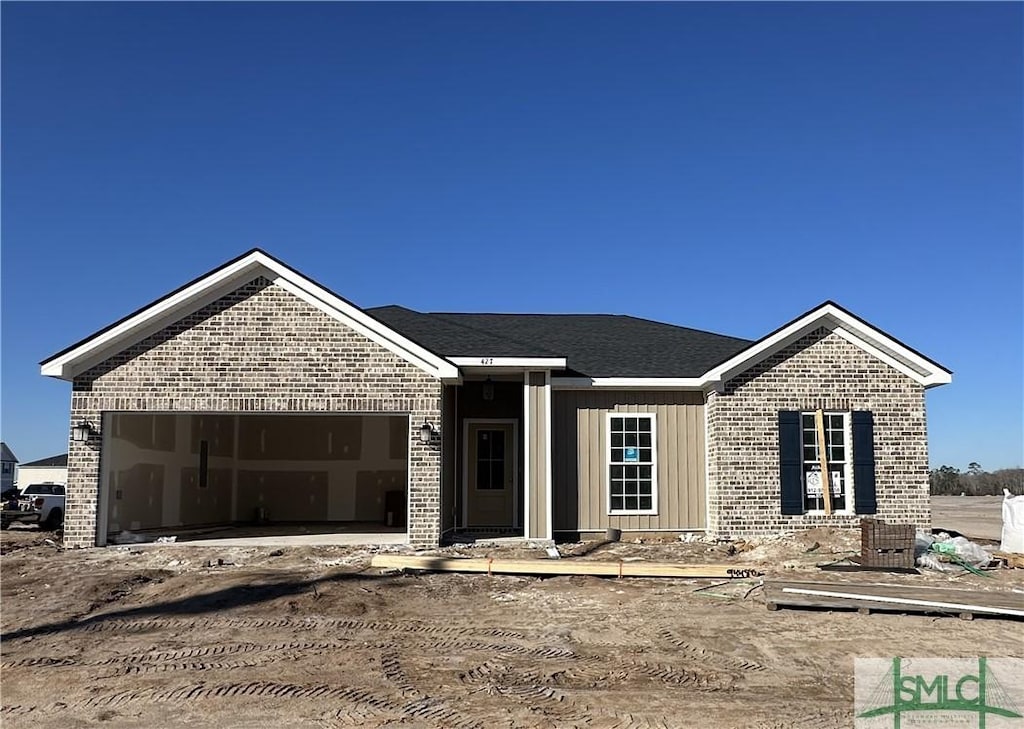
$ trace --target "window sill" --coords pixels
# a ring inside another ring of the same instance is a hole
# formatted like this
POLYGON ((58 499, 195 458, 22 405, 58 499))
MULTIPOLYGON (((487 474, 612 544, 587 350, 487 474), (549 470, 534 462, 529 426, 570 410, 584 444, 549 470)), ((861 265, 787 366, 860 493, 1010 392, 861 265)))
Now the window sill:
POLYGON ((831 515, 827 514, 824 510, 809 510, 804 512, 804 516, 856 516, 855 512, 851 510, 833 510, 831 515))
POLYGON ((632 510, 628 511, 623 510, 619 511, 608 511, 607 516, 632 516, 636 515, 651 516, 658 516, 658 510, 632 510))

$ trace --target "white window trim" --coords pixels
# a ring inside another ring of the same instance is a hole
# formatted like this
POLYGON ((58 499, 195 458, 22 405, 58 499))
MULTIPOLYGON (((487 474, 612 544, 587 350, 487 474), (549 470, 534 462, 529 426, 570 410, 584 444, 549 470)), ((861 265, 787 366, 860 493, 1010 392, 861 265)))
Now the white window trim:
POLYGON ((608 516, 658 515, 658 449, 657 414, 644 412, 635 413, 631 412, 610 411, 606 414, 604 434, 604 453, 603 457, 604 469, 605 495, 608 516), (611 458, 611 422, 613 418, 631 417, 646 418, 650 420, 651 426, 652 458, 650 465, 652 470, 651 482, 652 498, 652 508, 637 510, 611 510, 611 480, 610 476, 611 458))
MULTIPOLYGON (((824 410, 823 415, 842 415, 844 424, 844 439, 846 446, 846 457, 843 470, 844 478, 844 494, 847 506, 843 509, 833 509, 830 516, 851 516, 855 515, 853 472, 852 464, 853 460, 852 425, 851 411, 833 410, 824 410)), ((801 467, 804 463, 802 450, 803 446, 803 415, 814 415, 814 411, 806 411, 800 410, 801 444, 801 467)), ((804 516, 829 516, 824 509, 805 509, 804 516)), ((802 496, 806 504, 806 486, 801 468, 801 482, 802 496)))

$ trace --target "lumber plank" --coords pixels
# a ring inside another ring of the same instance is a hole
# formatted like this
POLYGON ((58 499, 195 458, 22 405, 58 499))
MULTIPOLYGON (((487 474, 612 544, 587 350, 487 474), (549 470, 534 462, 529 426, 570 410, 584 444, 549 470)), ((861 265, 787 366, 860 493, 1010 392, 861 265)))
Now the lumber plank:
POLYGON ((677 564, 634 561, 630 562, 580 561, 530 559, 450 558, 438 556, 410 556, 381 554, 372 557, 371 567, 497 574, 560 575, 583 575, 617 577, 740 578, 759 576, 763 573, 755 567, 743 565, 703 564, 677 564))
POLYGON ((815 419, 819 460, 821 471, 821 480, 823 491, 824 507, 826 515, 831 515, 833 511, 831 490, 830 475, 828 468, 827 448, 827 444, 824 425, 824 414, 822 409, 815 410, 815 419))
POLYGON ((1024 617, 1024 602, 1012 594, 1002 591, 953 589, 928 586, 834 582, 768 581, 765 585, 766 599, 780 605, 855 609, 864 608, 881 611, 966 613, 1024 617))

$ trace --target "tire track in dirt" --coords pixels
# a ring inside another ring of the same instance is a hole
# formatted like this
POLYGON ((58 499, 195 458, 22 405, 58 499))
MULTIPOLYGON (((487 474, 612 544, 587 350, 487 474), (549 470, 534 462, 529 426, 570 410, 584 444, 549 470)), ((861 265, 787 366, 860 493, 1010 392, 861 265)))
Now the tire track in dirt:
MULTIPOLYGON (((45 656, 3 660, 0 664, 3 669, 32 668, 103 667, 123 664, 131 670, 144 671, 143 665, 165 662, 197 665, 215 665, 188 659, 268 652, 282 654, 281 659, 285 660, 285 653, 299 653, 304 657, 316 656, 332 650, 342 650, 350 647, 350 642, 338 640, 325 642, 303 642, 297 641, 268 644, 223 644, 193 647, 147 654, 135 654, 83 661, 67 658, 45 656)), ((497 644, 479 641, 453 640, 432 641, 420 638, 403 641, 403 646, 422 648, 440 652, 475 651, 522 656, 538 659, 576 659, 576 653, 569 650, 546 647, 530 647, 513 644, 497 644)), ((360 641, 360 649, 384 649, 394 644, 390 640, 360 641)), ((219 663, 227 669, 235 664, 219 663)), ((245 667, 250 664, 239 663, 237 667, 245 667)))
MULTIPOLYGON (((639 674, 669 686, 684 686, 693 690, 716 691, 731 687, 733 683, 732 677, 725 678, 716 672, 704 672, 677 668, 669 665, 605 656, 594 656, 582 654, 576 656, 572 663, 556 670, 548 671, 532 666, 519 669, 516 673, 517 683, 542 684, 588 689, 634 679, 639 674)), ((511 676, 512 668, 503 664, 485 662, 479 666, 458 675, 460 681, 468 683, 491 682, 496 675, 511 676)))
POLYGON ((579 702, 566 692, 549 685, 542 685, 546 681, 532 676, 526 671, 520 671, 511 666, 488 661, 471 670, 457 675, 459 681, 470 686, 471 693, 486 693, 492 695, 496 694, 512 698, 544 714, 557 716, 561 723, 572 721, 577 723, 588 722, 593 712, 589 706, 579 702))
MULTIPOLYGON (((172 628, 183 630, 195 630, 217 628, 242 629, 281 629, 290 628, 304 630, 322 629, 360 631, 398 631, 405 634, 462 636, 467 635, 507 639, 528 639, 527 635, 520 632, 496 628, 479 628, 429 625, 413 621, 379 621, 321 618, 207 618, 196 620, 179 620, 168 618, 140 619, 115 619, 103 620, 101 616, 92 621, 73 628, 87 632, 143 633, 172 628)), ((67 628, 55 627, 35 634, 43 635, 61 631, 67 628)))
MULTIPOLYGON (((139 670, 146 664, 169 662, 185 662, 189 659, 216 657, 225 657, 233 655, 269 652, 276 653, 301 652, 308 655, 318 655, 329 650, 344 649, 348 644, 340 641, 322 642, 301 642, 293 641, 270 644, 224 644, 186 648, 172 651, 107 657, 102 659, 82 661, 67 658, 43 657, 33 657, 1 661, 0 665, 3 669, 77 666, 104 667, 119 664, 126 664, 128 668, 139 670)), ((201 662, 192 661, 193 665, 201 665, 201 662)))
POLYGON ((658 633, 658 637, 672 645, 676 649, 681 651, 699 661, 719 666, 726 669, 743 672, 759 672, 768 670, 765 666, 754 661, 735 657, 713 652, 688 642, 670 629, 663 629, 658 633))
POLYGON ((381 653, 381 668, 385 678, 396 687, 404 698, 413 700, 402 707, 403 714, 414 719, 428 719, 440 722, 439 726, 451 727, 461 729, 481 729, 487 726, 487 715, 482 716, 479 720, 472 718, 465 718, 455 711, 441 698, 430 696, 419 690, 402 668, 397 649, 393 645, 381 653))
POLYGON ((789 720, 771 720, 761 721, 756 724, 750 725, 750 729, 792 729, 792 727, 814 727, 818 729, 841 729, 851 726, 854 720, 852 711, 837 710, 829 712, 818 712, 789 720))

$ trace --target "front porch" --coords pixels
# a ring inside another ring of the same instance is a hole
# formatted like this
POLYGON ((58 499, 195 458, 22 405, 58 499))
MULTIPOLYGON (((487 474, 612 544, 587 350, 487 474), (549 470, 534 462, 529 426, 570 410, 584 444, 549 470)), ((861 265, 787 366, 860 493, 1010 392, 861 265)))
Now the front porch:
POLYGON ((469 541, 516 538, 550 539, 550 442, 550 374, 545 371, 517 372, 472 372, 464 376, 462 384, 444 386, 442 412, 444 439, 442 447, 442 539, 469 541))

